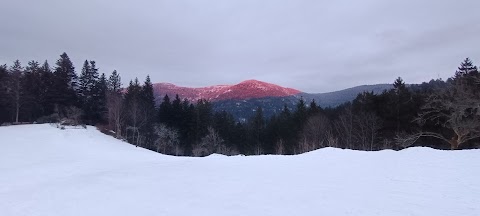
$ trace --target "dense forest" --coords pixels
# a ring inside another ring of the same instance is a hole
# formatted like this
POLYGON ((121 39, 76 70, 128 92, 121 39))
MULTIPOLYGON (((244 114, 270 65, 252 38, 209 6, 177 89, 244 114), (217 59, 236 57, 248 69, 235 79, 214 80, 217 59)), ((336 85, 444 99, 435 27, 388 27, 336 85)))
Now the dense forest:
POLYGON ((55 123, 59 125, 94 125, 104 132, 137 146, 170 155, 203 156, 215 153, 228 155, 241 154, 249 155, 268 154, 298 154, 324 147, 332 147, 371 151, 386 149, 398 150, 413 146, 426 146, 441 149, 463 149, 480 147, 480 76, 477 68, 469 58, 465 59, 455 73, 446 82, 440 79, 420 84, 406 85, 400 77, 394 81, 394 88, 377 95, 369 91, 358 95, 355 100, 336 107, 319 107, 316 101, 305 101, 300 97, 295 109, 291 109, 286 106, 280 114, 265 119, 261 107, 256 108, 255 116, 245 122, 237 122, 228 111, 214 112, 212 104, 207 100, 191 101, 184 100, 176 95, 165 95, 162 101, 156 104, 149 76, 142 83, 137 79, 131 81, 123 88, 119 72, 113 71, 109 76, 99 72, 95 61, 85 61, 79 75, 67 54, 63 53, 52 68, 47 61, 41 64, 36 61, 31 61, 24 67, 18 59, 10 66, 0 65, 0 125, 32 123, 55 123))

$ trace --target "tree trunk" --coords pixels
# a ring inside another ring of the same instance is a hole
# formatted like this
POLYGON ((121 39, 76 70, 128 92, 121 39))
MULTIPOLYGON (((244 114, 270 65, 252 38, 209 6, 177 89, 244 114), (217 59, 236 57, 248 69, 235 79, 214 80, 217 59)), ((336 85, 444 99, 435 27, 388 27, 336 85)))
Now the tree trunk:
POLYGON ((15 123, 17 123, 18 125, 19 121, 19 110, 20 106, 18 101, 17 100, 16 107, 16 116, 15 123))
POLYGON ((457 150, 459 148, 459 144, 460 144, 458 141, 456 137, 458 136, 454 136, 449 142, 451 146, 451 150, 457 150))

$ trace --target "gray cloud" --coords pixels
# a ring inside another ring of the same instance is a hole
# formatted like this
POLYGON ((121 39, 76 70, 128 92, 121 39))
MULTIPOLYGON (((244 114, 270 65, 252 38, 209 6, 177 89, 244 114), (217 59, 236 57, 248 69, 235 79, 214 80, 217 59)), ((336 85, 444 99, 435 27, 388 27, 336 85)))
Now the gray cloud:
POLYGON ((300 1, 286 0, 207 0, 139 0, 135 1, 91 0, 76 1, 54 0, 7 0, 2 2, 0 38, 0 63, 10 64, 15 58, 25 62, 31 59, 42 61, 46 58, 53 64, 61 52, 68 52, 79 70, 84 59, 96 60, 102 72, 109 73, 115 68, 120 72, 125 83, 136 76, 142 79, 149 73, 155 82, 171 82, 182 85, 195 86, 236 83, 246 79, 256 79, 296 88, 308 92, 325 92, 363 84, 390 83, 398 76, 411 83, 426 81, 439 76, 445 79, 453 74, 460 61, 467 57, 480 62, 480 51, 477 38, 480 33, 479 14, 480 0, 440 0, 436 1, 416 0, 394 0, 390 1, 372 0, 355 1, 339 0, 304 0, 300 1))

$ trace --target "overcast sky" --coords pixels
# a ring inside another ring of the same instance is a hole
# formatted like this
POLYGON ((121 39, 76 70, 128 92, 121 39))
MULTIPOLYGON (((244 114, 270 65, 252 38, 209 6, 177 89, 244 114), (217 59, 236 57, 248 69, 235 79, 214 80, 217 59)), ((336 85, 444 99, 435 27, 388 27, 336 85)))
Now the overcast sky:
POLYGON ((9 64, 17 58, 24 63, 32 59, 40 61, 49 60, 52 65, 62 52, 67 52, 80 72, 84 59, 95 60, 101 71, 109 74, 115 68, 121 74, 124 84, 136 76, 143 81, 148 73, 154 82, 170 82, 180 85, 197 87, 219 84, 233 84, 248 79, 257 79, 314 93, 332 91, 363 84, 392 83, 399 75, 408 83, 417 83, 440 77, 444 79, 452 76, 460 62, 466 57, 471 57, 476 64, 480 64, 480 0, 278 0, 134 0, 3 0, 0 4, 0 64, 9 64))

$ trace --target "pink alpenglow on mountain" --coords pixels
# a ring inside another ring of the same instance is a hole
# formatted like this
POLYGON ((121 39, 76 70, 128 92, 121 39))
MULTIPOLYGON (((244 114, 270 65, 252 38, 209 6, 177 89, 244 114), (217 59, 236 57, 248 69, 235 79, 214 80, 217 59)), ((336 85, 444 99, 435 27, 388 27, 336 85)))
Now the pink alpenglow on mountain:
POLYGON ((240 100, 256 98, 275 97, 283 97, 295 95, 301 93, 300 91, 295 89, 282 87, 277 85, 256 80, 247 80, 235 85, 219 85, 207 87, 196 88, 182 87, 167 83, 161 83, 153 84, 154 93, 159 100, 167 93, 171 98, 178 94, 180 98, 195 101, 201 99, 206 99, 212 101, 217 101, 235 99, 240 100))

